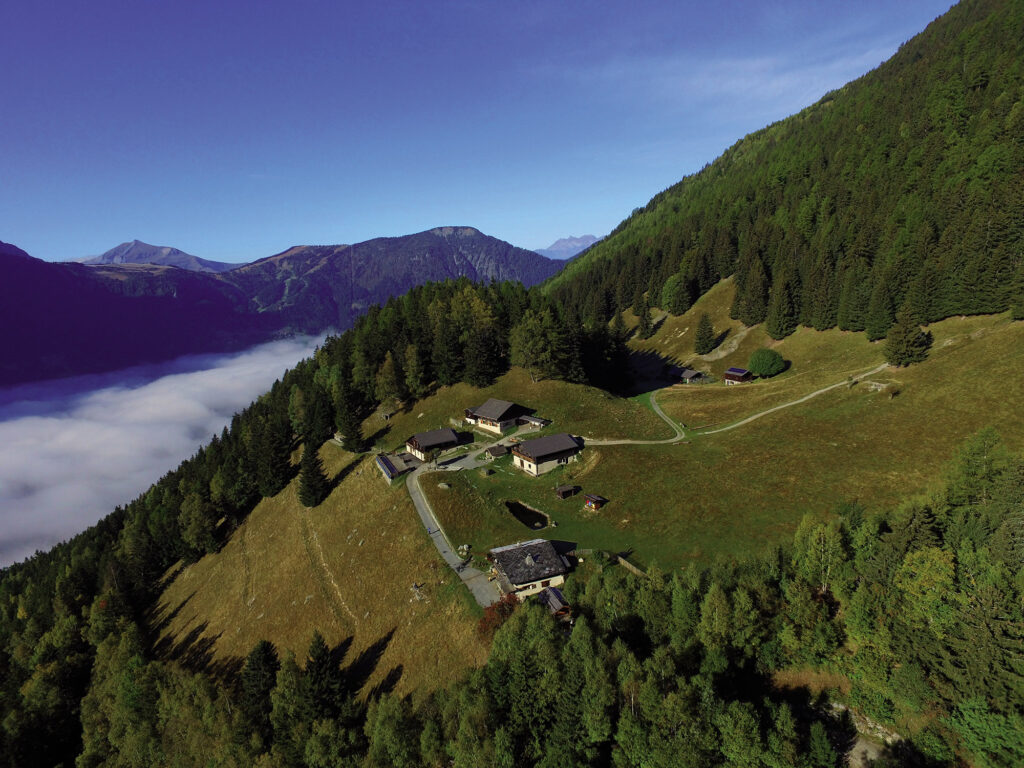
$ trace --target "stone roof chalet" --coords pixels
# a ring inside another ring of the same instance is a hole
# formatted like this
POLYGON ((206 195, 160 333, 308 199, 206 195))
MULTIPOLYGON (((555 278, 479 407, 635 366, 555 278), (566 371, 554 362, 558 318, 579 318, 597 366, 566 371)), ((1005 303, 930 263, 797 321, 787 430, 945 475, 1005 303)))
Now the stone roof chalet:
POLYGON ((569 572, 569 564, 555 549, 550 541, 543 539, 537 539, 490 550, 489 556, 496 568, 512 585, 517 586, 547 579, 569 572))

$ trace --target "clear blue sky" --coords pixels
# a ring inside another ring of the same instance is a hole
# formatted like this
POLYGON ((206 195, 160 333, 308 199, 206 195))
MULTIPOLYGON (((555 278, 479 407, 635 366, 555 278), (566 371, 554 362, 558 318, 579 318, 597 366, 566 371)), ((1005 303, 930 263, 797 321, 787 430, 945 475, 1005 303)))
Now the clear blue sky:
POLYGON ((0 4, 0 237, 43 259, 60 260, 95 255, 133 237, 220 261, 250 261, 301 243, 351 243, 382 235, 407 234, 440 225, 468 225, 527 248, 545 247, 561 235, 604 234, 657 192, 704 165, 745 134, 792 113, 875 66, 950 6, 947 0, 636 2, 565 0, 479 0, 471 2, 297 0, 286 2, 207 0, 18 0, 0 4))

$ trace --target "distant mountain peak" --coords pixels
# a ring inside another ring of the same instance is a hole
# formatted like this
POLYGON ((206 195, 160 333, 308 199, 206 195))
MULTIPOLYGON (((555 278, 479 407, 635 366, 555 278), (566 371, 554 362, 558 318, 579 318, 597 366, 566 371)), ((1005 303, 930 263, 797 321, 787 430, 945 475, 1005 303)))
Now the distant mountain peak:
POLYGON ((122 243, 99 256, 84 259, 80 262, 89 265, 132 264, 150 264, 175 267, 197 272, 225 272, 241 265, 203 259, 169 246, 155 246, 136 239, 122 243))
POLYGON ((535 249, 535 252, 549 258, 558 259, 566 259, 571 258, 592 245, 600 239, 593 235, 589 234, 580 236, 571 236, 558 239, 548 247, 543 249, 535 249))

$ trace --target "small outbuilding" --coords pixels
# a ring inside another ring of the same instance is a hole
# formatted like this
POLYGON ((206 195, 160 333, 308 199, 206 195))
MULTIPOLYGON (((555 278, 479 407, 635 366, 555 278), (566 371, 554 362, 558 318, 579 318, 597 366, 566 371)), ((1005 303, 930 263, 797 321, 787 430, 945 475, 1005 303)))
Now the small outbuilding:
POLYGON ((525 410, 520 406, 512 402, 490 398, 483 404, 474 408, 465 408, 464 415, 466 423, 477 426, 484 430, 500 435, 515 428, 517 421, 517 416, 525 410))
POLYGON ((580 441, 566 432, 518 443, 512 450, 514 466, 533 476, 543 474, 559 466, 576 460, 582 449, 580 441))
POLYGON ((517 418, 517 424, 523 426, 534 426, 540 428, 546 427, 552 423, 551 421, 534 415, 524 414, 517 418))
POLYGON ((485 456, 488 460, 493 460, 507 455, 509 451, 508 447, 504 445, 496 445, 486 449, 485 456))
POLYGON ((726 385, 731 385, 745 383, 751 381, 753 377, 752 373, 748 370, 734 367, 730 367, 726 371, 723 376, 726 385))
POLYGON ((562 584, 570 567, 565 557, 559 554, 551 542, 544 539, 537 539, 529 541, 492 549, 487 556, 493 566, 493 572, 500 591, 504 594, 514 593, 521 597, 535 594, 549 587, 556 587, 562 584))
POLYGON ((568 620, 571 616, 571 608, 560 589, 556 587, 548 587, 541 590, 537 597, 540 603, 546 606, 554 618, 561 620, 568 620))
POLYGON ((413 456, 408 453, 403 452, 394 454, 380 454, 375 457, 375 464, 389 484, 404 474, 416 468, 420 464, 413 456))
POLYGON ((596 494, 584 494, 584 508, 590 511, 596 511, 601 509, 604 505, 608 503, 608 499, 596 494))
POLYGON ((421 461, 428 461, 436 452, 457 446, 459 441, 456 432, 450 428, 443 428, 426 432, 415 434, 406 441, 407 450, 421 461))
POLYGON ((571 497, 577 494, 582 489, 576 485, 561 485, 555 488, 555 494, 557 498, 563 500, 571 497))

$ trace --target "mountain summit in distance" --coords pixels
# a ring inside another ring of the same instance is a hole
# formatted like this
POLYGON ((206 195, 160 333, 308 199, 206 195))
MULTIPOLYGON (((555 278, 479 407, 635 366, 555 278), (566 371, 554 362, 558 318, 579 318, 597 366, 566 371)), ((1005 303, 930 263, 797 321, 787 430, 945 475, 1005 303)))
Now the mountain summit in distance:
POLYGON ((188 354, 230 351, 289 334, 347 330, 372 304, 382 304, 420 284, 462 278, 483 282, 517 281, 528 287, 554 276, 565 264, 489 236, 472 227, 441 227, 411 235, 379 238, 352 245, 300 245, 244 265, 219 265, 178 251, 132 241, 86 263, 54 263, 37 260, 14 245, 0 244, 0 328, 20 328, 0 360, 0 387, 49 378, 107 371, 188 354))
POLYGON ((535 249, 536 253, 552 259, 564 260, 574 257, 601 239, 593 235, 588 234, 577 237, 573 236, 558 239, 547 248, 543 249, 535 249))
POLYGON ((84 259, 79 262, 90 265, 131 264, 151 264, 163 266, 171 266, 192 271, 219 273, 237 268, 243 264, 221 262, 203 259, 171 247, 151 245, 136 239, 119 245, 107 251, 101 255, 84 259))

